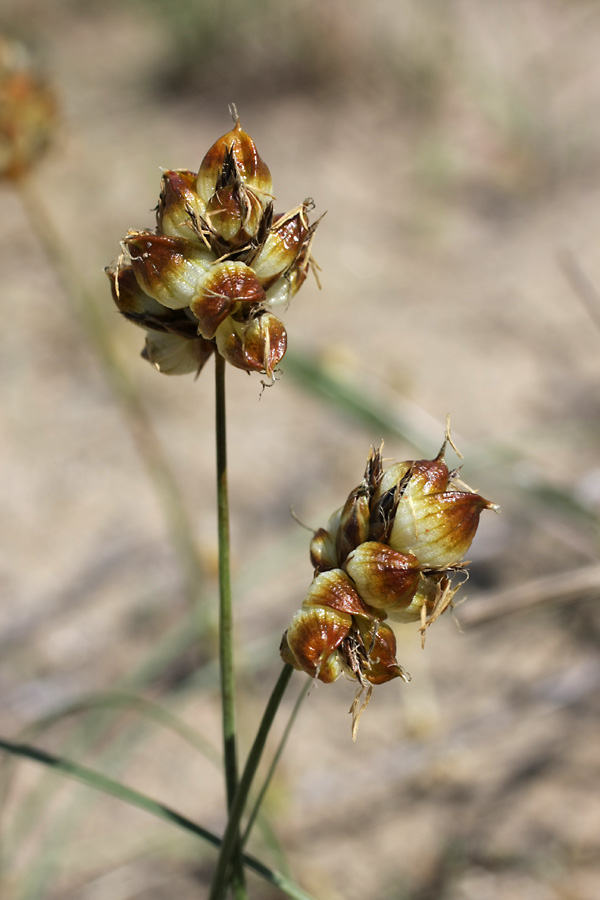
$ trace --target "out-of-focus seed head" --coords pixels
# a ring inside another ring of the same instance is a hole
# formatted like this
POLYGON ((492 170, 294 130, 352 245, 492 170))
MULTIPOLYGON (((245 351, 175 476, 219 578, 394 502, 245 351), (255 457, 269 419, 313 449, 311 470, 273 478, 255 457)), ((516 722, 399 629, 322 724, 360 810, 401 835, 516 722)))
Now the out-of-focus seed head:
POLYGON ((25 176, 31 167, 45 151, 49 144, 56 126, 57 106, 54 94, 35 71, 32 61, 23 45, 16 41, 0 36, 0 178, 15 179, 25 176))
POLYGON ((112 271, 113 298, 123 315, 149 331, 144 355, 160 372, 179 373, 198 370, 211 352, 217 352, 233 365, 248 372, 262 372, 272 379, 287 347, 287 331, 273 310, 288 302, 303 282, 312 263, 310 248, 316 225, 308 223, 308 201, 286 214, 273 217, 271 177, 251 138, 241 128, 236 114, 235 127, 211 146, 197 174, 186 170, 168 170, 164 172, 156 218, 156 231, 130 231, 123 242, 124 257, 112 271), (185 350, 183 340, 195 343, 185 350))

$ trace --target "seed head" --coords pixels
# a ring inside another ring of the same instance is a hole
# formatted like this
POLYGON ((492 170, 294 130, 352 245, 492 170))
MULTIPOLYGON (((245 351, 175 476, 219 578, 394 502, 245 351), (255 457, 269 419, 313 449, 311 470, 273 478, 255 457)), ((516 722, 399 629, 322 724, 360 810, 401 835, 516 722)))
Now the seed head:
POLYGON ((386 619, 404 623, 419 621, 423 639, 427 629, 450 605, 458 587, 453 585, 453 575, 465 571, 464 557, 476 533, 481 510, 498 508, 458 480, 457 473, 449 471, 444 458, 449 433, 438 456, 432 460, 407 461, 393 464, 384 471, 380 450, 372 449, 362 482, 350 493, 344 505, 331 516, 327 526, 314 533, 309 552, 316 574, 300 610, 293 618, 283 638, 281 652, 286 661, 322 681, 331 682, 342 673, 359 683, 353 708, 353 734, 374 685, 408 676, 397 662, 395 636, 386 619))
POLYGON ((317 222, 310 226, 307 216, 313 202, 307 201, 286 214, 273 216, 272 178, 251 137, 242 130, 236 114, 234 129, 219 138, 206 154, 197 173, 186 170, 167 170, 163 176, 155 231, 130 231, 123 241, 123 255, 118 264, 107 269, 115 303, 124 316, 147 330, 146 347, 142 355, 160 371, 169 374, 198 373, 210 355, 216 351, 236 368, 263 373, 272 377, 287 348, 286 328, 272 310, 289 303, 304 281, 312 263, 310 249, 317 222))
POLYGON ((0 178, 15 179, 22 177, 45 151, 50 142, 56 124, 57 108, 54 94, 37 73, 25 48, 19 42, 0 36, 0 178))

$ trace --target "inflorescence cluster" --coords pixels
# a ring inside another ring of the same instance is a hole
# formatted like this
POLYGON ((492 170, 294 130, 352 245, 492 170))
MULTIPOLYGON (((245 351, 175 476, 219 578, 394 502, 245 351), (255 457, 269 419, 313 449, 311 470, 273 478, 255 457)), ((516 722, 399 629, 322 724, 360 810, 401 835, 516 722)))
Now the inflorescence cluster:
POLYGON ((146 344, 142 355, 160 371, 167 374, 199 373, 208 358, 216 351, 236 368, 263 373, 270 377, 286 351, 287 335, 283 324, 273 311, 285 307, 303 284, 311 264, 310 246, 317 223, 309 224, 308 214, 313 204, 309 199, 286 214, 274 215, 271 176, 252 139, 242 129, 236 115, 234 128, 214 143, 205 156, 197 173, 186 170, 169 170, 164 173, 156 217, 156 231, 130 231, 123 242, 124 252, 117 265, 107 269, 116 305, 124 316, 146 330, 146 344))
POLYGON ((297 611, 282 639, 281 652, 284 661, 324 682, 334 682, 342 673, 359 682, 354 711, 355 726, 374 686, 406 675, 396 658, 396 638, 387 620, 403 623, 421 620, 421 635, 450 605, 458 587, 453 582, 455 574, 467 572, 463 559, 475 535, 482 510, 498 508, 461 482, 456 471, 449 471, 444 458, 448 435, 436 459, 398 462, 384 470, 380 449, 371 449, 363 480, 349 495, 344 505, 332 515, 326 527, 315 532, 309 549, 315 575, 301 608, 297 611))

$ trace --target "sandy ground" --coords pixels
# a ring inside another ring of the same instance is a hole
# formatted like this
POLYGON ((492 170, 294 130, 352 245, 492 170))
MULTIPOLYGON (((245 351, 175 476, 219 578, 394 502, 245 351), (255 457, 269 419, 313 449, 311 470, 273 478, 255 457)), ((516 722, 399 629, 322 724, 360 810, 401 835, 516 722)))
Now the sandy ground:
MULTIPOLYGON (((354 746, 350 739, 351 684, 315 687, 305 704, 267 803, 268 817, 299 883, 321 900, 594 900, 600 895, 597 584, 518 611, 522 589, 530 580, 572 571, 573 583, 597 563, 600 504, 598 327, 561 263, 566 252, 592 288, 599 286, 600 10, 595 2, 419 3, 337 3, 246 6, 178 3, 166 19, 163 5, 3 0, 0 25, 36 46, 61 98, 62 120, 54 148, 33 174, 34 194, 59 231, 160 437, 183 492, 204 567, 202 645, 163 665, 143 690, 218 746, 220 726, 214 654, 215 576, 213 387, 210 368, 199 379, 162 377, 139 359, 141 333, 117 317, 103 272, 128 228, 151 227, 162 166, 196 168, 211 142, 229 128, 226 101, 233 99, 271 170, 281 211, 312 195, 323 218, 314 246, 323 288, 308 282, 285 316, 291 344, 421 433, 427 453, 436 455, 449 412, 464 460, 464 479, 502 506, 502 516, 485 515, 470 556, 473 562, 461 634, 449 615, 434 626, 423 654, 415 628, 398 631, 399 656, 414 680, 377 689, 354 746), (514 587, 516 612, 490 619, 498 591, 514 587)), ((185 579, 158 499, 120 409, 17 194, 2 185, 0 220, 3 322, 0 360, 1 478, 0 733, 13 738, 31 722, 90 692, 111 691, 139 668, 189 616, 185 579)), ((278 669, 277 643, 311 579, 306 533, 291 519, 290 507, 311 526, 322 525, 361 477, 369 446, 385 437, 388 456, 407 459, 413 447, 342 413, 305 390, 284 368, 282 380, 262 393, 259 378, 228 372, 230 463, 241 749, 246 751, 278 669)), ((215 854, 141 812, 42 775, 33 764, 20 764, 4 803, 1 896, 11 900, 185 900, 206 895, 215 854)), ((178 736, 121 707, 47 726, 38 744, 96 766, 220 832, 224 791, 213 766, 178 736)), ((282 863, 259 833, 250 849, 271 865, 282 863)), ((280 896, 252 878, 251 897, 280 896)), ((303 681, 293 680, 287 710, 303 681)))

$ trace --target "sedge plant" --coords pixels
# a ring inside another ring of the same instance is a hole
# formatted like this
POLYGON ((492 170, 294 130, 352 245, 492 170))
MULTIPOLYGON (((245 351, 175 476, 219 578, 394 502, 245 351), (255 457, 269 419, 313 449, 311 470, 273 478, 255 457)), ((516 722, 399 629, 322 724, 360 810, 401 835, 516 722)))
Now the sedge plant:
MULTIPOLYGON (((421 635, 449 607, 466 574, 465 556, 477 529, 481 512, 496 507, 462 482, 458 470, 449 470, 444 454, 452 443, 448 427, 440 452, 432 459, 409 460, 384 467, 381 449, 371 448, 363 477, 325 526, 315 531, 309 546, 313 580, 280 643, 282 666, 243 767, 239 767, 235 703, 234 610, 231 593, 225 375, 227 364, 272 380, 287 349, 287 331, 280 316, 315 267, 310 251, 318 221, 309 221, 313 203, 308 199, 286 213, 275 213, 271 173, 232 108, 234 126, 210 147, 197 171, 168 169, 163 174, 154 230, 131 230, 124 238, 118 261, 107 269, 114 302, 123 316, 146 333, 142 356, 161 374, 198 376, 212 359, 214 364, 217 510, 219 554, 219 659, 227 823, 222 838, 154 800, 94 770, 15 740, 0 739, 0 749, 43 765, 143 809, 213 845, 219 851, 210 888, 210 900, 232 896, 237 900, 249 897, 244 873, 247 867, 292 898, 311 900, 297 884, 245 853, 245 847, 289 731, 306 691, 304 686, 256 800, 250 808, 251 788, 276 714, 295 669, 327 684, 344 675, 357 684, 352 717, 352 737, 375 685, 409 677, 396 657, 396 640, 390 622, 419 623, 421 635)), ((44 149, 55 109, 44 90, 24 89, 19 76, 8 93, 10 102, 0 106, 0 165, 3 175, 21 186, 36 156, 44 149)))
POLYGON ((220 604, 220 660, 224 758, 228 819, 209 899, 224 897, 230 885, 235 898, 246 897, 241 851, 250 829, 241 836, 240 825, 250 787, 274 716, 294 668, 326 683, 344 674, 358 682, 353 711, 353 737, 374 686, 407 675, 396 659, 396 638, 387 620, 420 621, 421 633, 450 606, 457 589, 455 575, 465 572, 462 560, 476 532, 481 510, 496 508, 459 480, 458 471, 450 472, 444 458, 450 432, 434 460, 406 461, 384 470, 381 451, 372 449, 363 479, 324 528, 315 532, 309 552, 315 576, 300 610, 294 616, 279 648, 284 664, 240 778, 237 761, 228 506, 225 395, 225 364, 272 378, 287 348, 287 332, 274 311, 287 305, 303 283, 312 264, 311 245, 317 223, 309 224, 310 200, 283 215, 274 214, 271 176, 251 137, 243 131, 234 109, 234 126, 207 151, 198 172, 168 170, 164 173, 155 231, 131 231, 124 240, 122 257, 108 270, 115 302, 125 317, 145 330, 144 358, 163 374, 199 374, 214 355, 215 375, 220 604))

